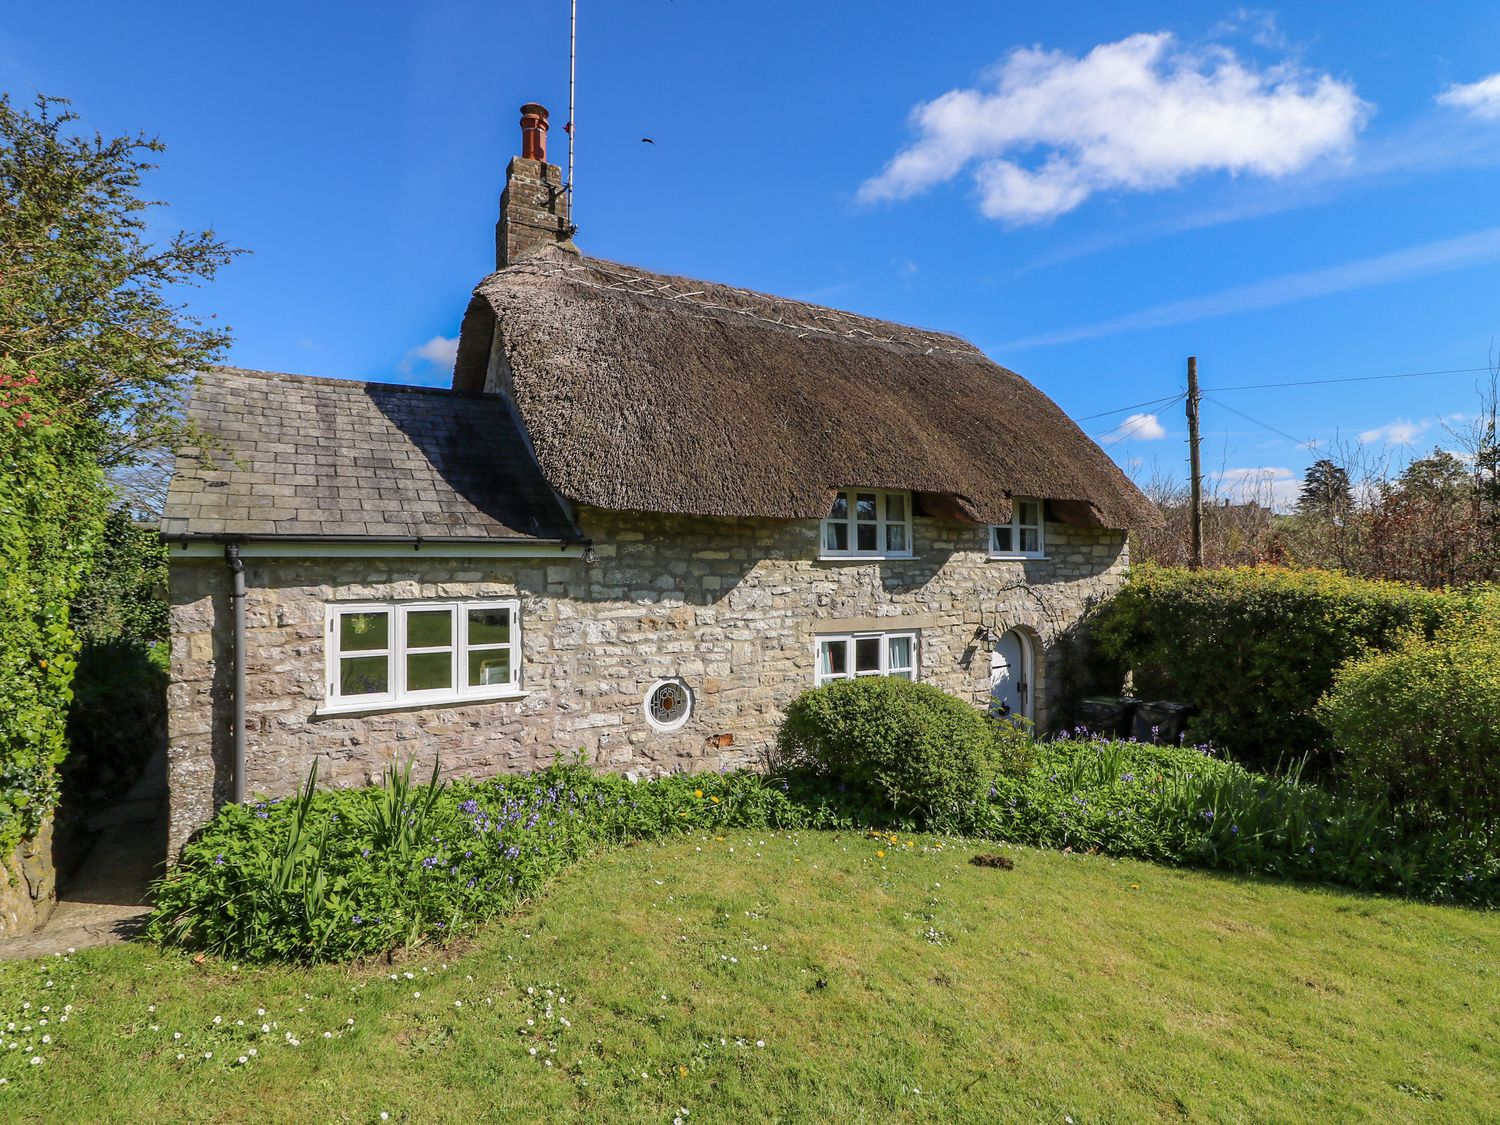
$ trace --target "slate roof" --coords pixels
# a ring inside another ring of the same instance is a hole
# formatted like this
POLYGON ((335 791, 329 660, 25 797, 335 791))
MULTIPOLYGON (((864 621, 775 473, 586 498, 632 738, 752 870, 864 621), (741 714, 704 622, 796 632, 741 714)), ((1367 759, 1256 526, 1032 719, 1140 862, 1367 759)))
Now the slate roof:
POLYGON ((189 402, 189 416, 220 443, 209 468, 194 452, 180 455, 165 503, 164 536, 275 536, 578 539, 578 533, 540 473, 503 399, 440 389, 318 378, 223 367, 203 372, 189 402))

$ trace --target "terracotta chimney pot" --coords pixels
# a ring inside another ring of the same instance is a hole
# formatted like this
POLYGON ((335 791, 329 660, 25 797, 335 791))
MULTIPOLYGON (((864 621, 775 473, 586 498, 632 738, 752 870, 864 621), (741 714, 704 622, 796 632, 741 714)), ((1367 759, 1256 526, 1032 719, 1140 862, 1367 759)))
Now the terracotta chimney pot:
POLYGON ((546 138, 549 127, 549 111, 543 106, 536 103, 526 103, 521 107, 522 157, 546 163, 546 138))

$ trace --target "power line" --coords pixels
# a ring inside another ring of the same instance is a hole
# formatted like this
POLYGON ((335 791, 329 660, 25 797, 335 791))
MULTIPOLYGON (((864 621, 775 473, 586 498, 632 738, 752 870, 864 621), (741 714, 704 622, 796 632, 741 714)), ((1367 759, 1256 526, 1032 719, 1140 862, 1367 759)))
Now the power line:
POLYGON ((1306 380, 1209 388, 1204 389, 1204 393, 1303 386, 1356 382, 1388 380, 1462 373, 1466 374, 1492 371, 1489 366, 1460 369, 1450 369, 1355 377, 1306 380))
POLYGON ((1305 439, 1296 438, 1279 429, 1253 417, 1218 400, 1205 395, 1208 400, 1221 408, 1229 411, 1262 428, 1278 435, 1300 446, 1311 448, 1312 444, 1305 439))
POLYGON ((1086 421, 1121 413, 1131 410, 1156 406, 1164 406, 1173 404, 1185 396, 1181 393, 1146 402, 1137 403, 1075 419, 1079 422, 1086 421))
MULTIPOLYGON (((1155 414, 1146 414, 1139 418, 1127 428, 1122 430, 1113 440, 1105 443, 1104 448, 1112 448, 1126 440, 1143 427, 1149 423, 1157 422, 1155 414)), ((1174 403, 1186 397, 1186 394, 1177 396, 1168 402, 1174 403)))

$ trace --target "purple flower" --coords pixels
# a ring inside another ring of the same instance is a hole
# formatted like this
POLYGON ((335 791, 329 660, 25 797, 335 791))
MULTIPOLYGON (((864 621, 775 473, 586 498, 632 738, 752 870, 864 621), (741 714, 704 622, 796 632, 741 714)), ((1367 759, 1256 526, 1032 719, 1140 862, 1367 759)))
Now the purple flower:
POLYGON ((221 866, 225 864, 225 860, 223 854, 221 853, 215 856, 214 864, 217 866, 221 866))
POLYGON ((1213 820, 1215 813, 1211 810, 1204 810, 1201 814, 1206 821, 1210 821, 1213 820))

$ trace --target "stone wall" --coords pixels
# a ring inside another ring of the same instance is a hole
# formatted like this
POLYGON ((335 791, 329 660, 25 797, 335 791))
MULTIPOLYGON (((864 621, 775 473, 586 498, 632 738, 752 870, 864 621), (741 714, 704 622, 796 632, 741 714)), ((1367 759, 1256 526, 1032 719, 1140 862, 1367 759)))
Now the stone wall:
MULTIPOLYGON (((914 522, 914 559, 887 561, 818 561, 818 523, 710 519, 583 510, 579 522, 595 543, 596 562, 579 559, 247 559, 247 792, 282 796, 294 791, 316 757, 324 783, 359 786, 377 781, 388 763, 415 760, 420 774, 438 757, 446 774, 480 776, 539 768, 578 748, 596 765, 638 776, 759 764, 771 744, 783 706, 813 683, 816 635, 873 628, 918 630, 920 678, 977 703, 988 697, 989 656, 976 636, 981 628, 1026 630, 1039 654, 1034 690, 1039 722, 1044 725, 1058 684, 1065 640, 1087 606, 1123 581, 1127 564, 1124 533, 1047 524, 1048 560, 988 560, 985 527, 919 517, 914 522), (318 717, 325 684, 323 631, 329 601, 518 596, 523 638, 522 699, 318 717), (661 734, 646 721, 642 699, 654 680, 682 676, 696 697, 692 719, 679 731, 661 734)), ((231 648, 227 570, 221 561, 178 559, 172 565, 173 649, 170 703, 171 854, 228 794, 231 648)))
POLYGON ((0 856, 0 937, 14 937, 30 932, 44 923, 56 904, 56 877, 53 848, 53 820, 49 815, 35 837, 22 841, 9 856, 0 856))

